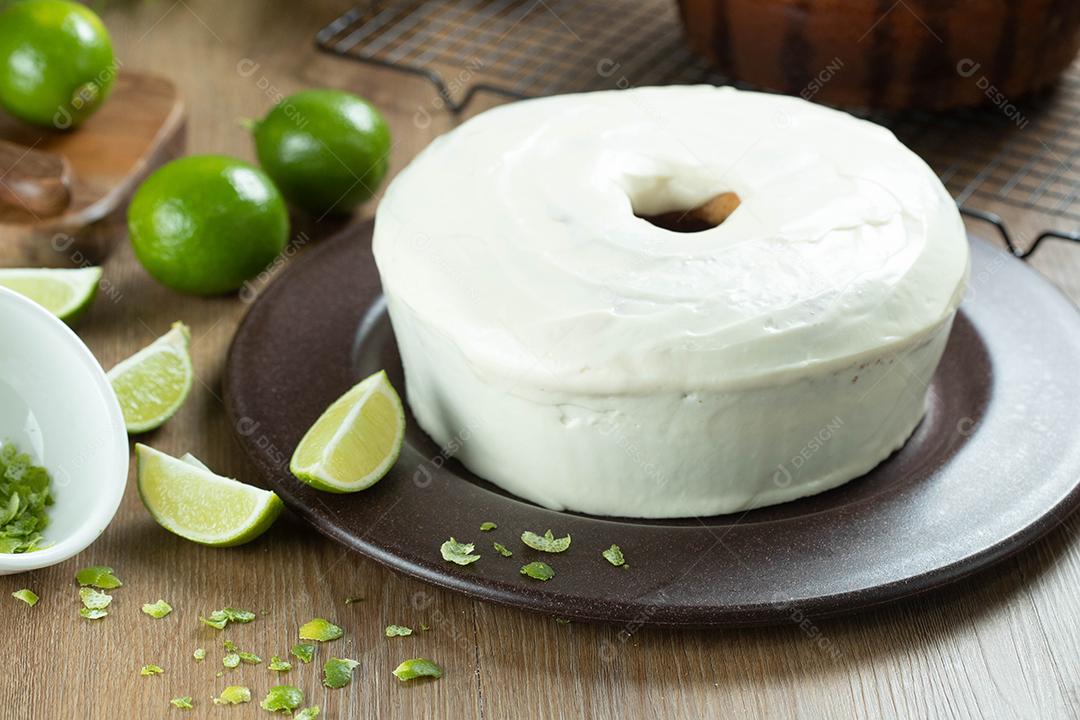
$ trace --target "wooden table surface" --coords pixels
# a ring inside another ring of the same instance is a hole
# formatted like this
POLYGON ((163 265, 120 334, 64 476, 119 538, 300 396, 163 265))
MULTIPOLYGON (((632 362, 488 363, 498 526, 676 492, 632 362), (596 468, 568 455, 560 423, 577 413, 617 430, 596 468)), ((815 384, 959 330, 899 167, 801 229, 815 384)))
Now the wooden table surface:
MULTIPOLYGON (((194 696, 193 717, 267 717, 256 703, 275 682, 295 683, 329 718, 826 717, 1080 717, 1080 518, 1074 516, 1028 551, 952 588, 842 620, 817 621, 793 615, 792 623, 771 629, 712 632, 639 630, 601 625, 557 624, 553 619, 479 602, 405 578, 331 543, 286 514, 266 536, 245 547, 217 550, 190 544, 160 529, 141 506, 132 477, 118 516, 102 538, 77 558, 48 570, 0 579, 0 678, 0 718, 150 718, 183 716, 168 705, 174 695, 194 696), (321 652, 360 660, 351 687, 328 691, 320 683, 320 663, 296 667, 280 680, 263 665, 242 667, 219 678, 222 636, 265 658, 286 654, 301 623, 316 615, 344 626, 347 636, 321 652), (95 623, 79 619, 75 570, 89 564, 111 564, 123 580, 108 617, 95 623), (430 656, 447 671, 440 681, 401 685, 390 673, 401 659, 430 656), (257 621, 219 633, 198 623, 198 615, 229 605, 260 611, 257 621), (228 684, 248 685, 256 700, 246 707, 215 707, 209 700, 228 684), (408 639, 383 638, 387 623, 423 624, 433 629, 408 639), (162 597, 176 609, 162 621, 145 617, 139 606, 162 597), (10 598, 12 590, 32 587, 43 599, 32 609, 10 598), (140 677, 139 668, 150 662, 164 667, 164 676, 140 677), (196 646, 208 649, 205 663, 191 659, 196 646)), ((433 93, 424 83, 319 54, 312 47, 312 34, 348 3, 162 0, 156 2, 100 3, 124 68, 158 71, 176 80, 189 103, 189 153, 221 152, 252 159, 252 143, 236 119, 261 115, 284 93, 321 85, 345 87, 365 95, 383 109, 394 131, 394 171, 453 122, 436 110, 431 124, 413 122, 417 108, 432 108, 433 93)), ((144 440, 167 453, 193 452, 221 473, 248 479, 252 473, 229 429, 220 396, 224 354, 246 306, 239 298, 197 298, 175 294, 149 279, 125 242, 104 267, 116 298, 100 297, 78 331, 107 368, 183 320, 192 327, 197 386, 177 417, 144 440)), ((1080 253, 1057 248, 1041 253, 1034 265, 1079 299, 1080 253)))

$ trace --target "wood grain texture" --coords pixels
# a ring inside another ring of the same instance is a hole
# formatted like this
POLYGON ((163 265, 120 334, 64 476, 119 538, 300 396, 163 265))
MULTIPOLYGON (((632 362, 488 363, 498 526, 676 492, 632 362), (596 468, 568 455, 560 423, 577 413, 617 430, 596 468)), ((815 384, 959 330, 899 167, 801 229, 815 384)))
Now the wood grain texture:
MULTIPOLYGON (((0 663, 0 718, 185 718, 167 704, 174 695, 193 695, 197 707, 188 717, 269 718, 258 706, 215 708, 209 699, 227 684, 246 684, 258 699, 276 682, 296 684, 331 718, 662 718, 728 717, 867 718, 1063 718, 1080 717, 1080 519, 1073 517, 1029 551, 955 587, 858 616, 825 622, 803 617, 794 608, 790 623, 773 629, 718 632, 677 632, 572 624, 470 600, 402 577, 321 538, 287 514, 263 539, 242 548, 219 550, 194 546, 161 530, 144 511, 131 482, 117 519, 99 541, 75 559, 52 569, 0 579, 0 632, 6 640, 0 663), (361 661, 351 687, 334 691, 321 687, 319 661, 278 678, 262 665, 241 667, 218 678, 224 636, 264 658, 288 652, 300 624, 315 615, 330 618, 346 628, 346 637, 318 651, 361 661), (74 571, 94 562, 112 564, 126 584, 116 591, 110 617, 92 624, 79 618, 74 571), (438 682, 400 685, 390 672, 401 658, 432 657, 447 670, 438 682), (261 611, 256 622, 218 632, 200 625, 197 617, 226 604, 261 611), (388 622, 418 626, 425 621, 432 631, 390 641, 381 635, 388 622), (161 597, 176 608, 165 620, 150 620, 138 607, 161 597), (33 588, 43 599, 32 609, 8 596, 21 587, 33 588), (139 677, 139 667, 150 662, 166 668, 160 677, 139 677), (200 645, 209 651, 205 663, 195 663, 190 653, 200 645)), ((222 152, 252 159, 251 143, 236 119, 261 115, 282 94, 313 85, 333 85, 359 91, 385 110, 395 136, 394 171, 452 122, 433 110, 431 124, 412 122, 418 108, 433 108, 434 94, 421 82, 319 55, 310 46, 314 30, 346 8, 346 2, 167 1, 106 6, 105 17, 124 67, 164 73, 177 82, 188 104, 190 152, 222 152)), ((231 435, 222 407, 220 382, 225 350, 246 305, 239 299, 181 297, 155 283, 141 270, 125 242, 105 266, 106 288, 78 331, 107 368, 181 319, 191 325, 198 383, 182 412, 145 441, 169 453, 191 451, 220 472, 250 479, 251 471, 231 435)), ((1080 299, 1080 252, 1056 246, 1040 252, 1033 264, 1080 299)), ((314 240, 333 228, 310 223, 304 226, 314 240)))
MULTIPOLYGON (((0 114, 0 137, 26 148, 23 153, 47 152, 66 165, 71 193, 53 213, 43 213, 24 198, 0 206, 0 268, 33 265, 67 267, 100 262, 118 242, 123 242, 126 204, 141 181, 160 165, 180 154, 184 138, 183 104, 174 85, 167 78, 129 70, 118 77, 108 101, 76 131, 45 129, 0 114)), ((27 164, 29 153, 1 166, 6 186, 12 175, 27 164)))

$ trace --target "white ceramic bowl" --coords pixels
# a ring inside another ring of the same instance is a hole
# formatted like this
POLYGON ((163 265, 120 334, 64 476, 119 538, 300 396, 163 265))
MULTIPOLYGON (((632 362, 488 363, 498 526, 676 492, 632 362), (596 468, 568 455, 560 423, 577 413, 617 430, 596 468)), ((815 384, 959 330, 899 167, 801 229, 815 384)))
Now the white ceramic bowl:
POLYGON ((12 442, 50 472, 55 503, 49 509, 50 523, 44 534, 50 547, 29 553, 0 555, 0 574, 10 574, 49 566, 64 561, 88 547, 106 528, 119 506, 127 480, 129 457, 126 433, 119 404, 101 366, 78 336, 46 310, 17 294, 0 288, 0 442, 12 442))

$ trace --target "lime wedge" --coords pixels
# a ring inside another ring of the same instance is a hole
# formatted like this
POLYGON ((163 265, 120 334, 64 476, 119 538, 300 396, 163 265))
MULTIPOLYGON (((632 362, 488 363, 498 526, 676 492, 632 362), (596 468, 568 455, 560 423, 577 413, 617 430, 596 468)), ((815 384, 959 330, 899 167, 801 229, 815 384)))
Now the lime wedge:
POLYGON ((145 507, 161 526, 175 534, 197 543, 214 546, 233 546, 251 541, 267 530, 280 514, 283 504, 275 493, 257 488, 211 472, 138 443, 135 447, 138 491, 145 507))
POLYGON ((159 427, 177 411, 187 397, 193 382, 193 371, 188 349, 190 335, 187 327, 181 323, 174 323, 171 330, 153 343, 117 365, 109 371, 108 376, 117 395, 129 433, 142 433, 159 427))
POLYGON ((311 427, 300 442, 291 459, 290 469, 295 477, 317 489, 338 493, 354 492, 368 488, 384 476, 397 459, 404 439, 405 421, 402 403, 383 370, 357 384, 332 404, 311 427))
POLYGON ((74 323, 89 307, 97 291, 102 275, 102 270, 98 266, 74 269, 0 269, 0 285, 16 292, 36 302, 68 324, 74 323))

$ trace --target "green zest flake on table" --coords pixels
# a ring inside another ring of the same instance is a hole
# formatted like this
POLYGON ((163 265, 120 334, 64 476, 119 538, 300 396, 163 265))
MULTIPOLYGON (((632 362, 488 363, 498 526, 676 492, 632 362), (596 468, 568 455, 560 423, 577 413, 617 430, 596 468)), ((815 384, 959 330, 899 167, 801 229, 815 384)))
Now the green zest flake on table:
POLYGON ((423 658, 414 658, 402 662, 393 672, 398 679, 403 682, 422 677, 442 678, 442 670, 437 664, 430 660, 423 658))
POLYGON ((385 636, 389 638, 396 637, 402 637, 412 635, 412 629, 406 626, 395 625, 391 624, 386 627, 385 632, 385 636))
POLYGON ((468 565, 480 559, 480 555, 476 555, 472 554, 475 548, 472 543, 460 543, 452 537, 447 541, 443 543, 440 548, 441 554, 444 560, 463 566, 468 565))
POLYGON ((508 558, 513 556, 513 552, 500 543, 496 542, 492 544, 494 548, 502 557, 508 558))
POLYGON ((289 662, 280 657, 275 655, 271 659, 268 665, 268 670, 279 672, 286 672, 290 670, 292 666, 289 662))
POLYGON ((306 664, 311 662, 314 654, 315 646, 310 644, 296 644, 291 649, 291 654, 302 662, 306 664))
POLYGON ((266 696, 260 704, 263 709, 273 712, 280 712, 290 714, 303 703, 304 695, 302 691, 296 687, 285 685, 279 685, 271 688, 266 696))
POLYGON ((163 618, 172 612, 172 608, 168 603, 161 599, 153 603, 142 604, 142 612, 154 618, 159 619, 163 618))
POLYGON ((114 574, 113 568, 105 566, 90 566, 78 571, 75 576, 76 580, 80 586, 88 586, 103 589, 113 589, 121 587, 123 584, 114 574))
POLYGON ((255 619, 256 615, 250 611, 227 607, 220 610, 215 610, 207 617, 199 617, 200 621, 209 626, 221 630, 230 622, 237 623, 250 623, 255 619))
POLYGON ((293 716, 293 720, 316 720, 320 713, 320 708, 317 706, 312 706, 299 711, 293 716))
POLYGON ((222 661, 226 668, 234 668, 238 666, 241 661, 250 664, 258 664, 263 661, 258 655, 248 652, 240 651, 236 644, 228 639, 223 640, 223 647, 227 654, 222 661))
POLYGON ((480 530, 483 532, 488 532, 497 529, 497 524, 493 522, 488 521, 484 522, 480 525, 480 530))
POLYGON ((193 657, 196 661, 200 662, 204 660, 206 656, 206 650, 200 647, 195 649, 193 653, 193 657))
POLYGON ((347 685, 351 682, 352 674, 353 669, 359 665, 359 662, 351 659, 335 658, 331 657, 324 665, 324 676, 323 683, 326 687, 334 689, 339 689, 347 685))
POLYGON ((13 597, 23 602, 32 607, 39 601, 39 596, 31 590, 23 588, 25 589, 18 590, 12 593, 12 597, 13 597))
POLYGON ((362 597, 347 597, 343 602, 347 605, 363 601, 365 599, 362 597))
POLYGON ((420 623, 419 628, 420 626, 420 630, 426 632, 430 630, 431 629, 428 625, 424 623, 420 623))
POLYGON ((111 604, 113 598, 107 594, 100 591, 92 587, 85 586, 80 588, 79 594, 84 607, 80 609, 80 615, 87 620, 96 620, 106 617, 108 614, 105 609, 111 604))
POLYGON ((571 539, 570 535, 560 538, 555 538, 549 528, 542 537, 530 531, 526 531, 522 533, 521 538, 522 542, 529 547, 539 551, 550 553, 559 553, 568 549, 571 544, 571 539))
POLYGON ((19 453, 12 443, 0 444, 0 553, 25 553, 40 549, 43 538, 42 532, 48 524, 47 506, 54 504, 50 490, 50 476, 44 468, 33 465, 28 455, 19 453))
POLYGON ((520 570, 520 573, 537 580, 546 581, 551 579, 555 574, 554 570, 548 565, 542 562, 536 561, 523 566, 520 570))
POLYGON ((322 642, 334 640, 342 637, 344 631, 340 627, 322 618, 315 618, 302 625, 299 631, 299 638, 303 640, 313 640, 322 642))
POLYGON ((90 587, 82 587, 79 592, 80 598, 85 608, 92 610, 101 610, 107 608, 111 603, 113 598, 107 594, 90 587))
POLYGON ((180 697, 176 697, 170 700, 170 704, 177 709, 193 709, 192 698, 191 696, 184 696, 180 697))
POLYGON ((140 673, 141 676, 152 676, 161 674, 165 671, 159 666, 151 664, 142 666, 140 673))
POLYGON ((228 623, 228 619, 223 615, 217 616, 215 615, 221 611, 216 611, 209 616, 211 617, 204 617, 200 616, 200 621, 204 624, 222 631, 228 623))
POLYGON ((217 705, 224 705, 229 704, 233 705, 251 702, 251 694, 250 689, 244 686, 226 686, 218 697, 213 699, 213 703, 217 705))
POLYGON ((244 624, 252 622, 256 619, 256 614, 251 611, 235 608, 227 607, 219 611, 231 622, 244 624))
POLYGON ((623 553, 618 545, 613 544, 606 550, 602 551, 602 555, 608 562, 617 567, 626 565, 623 553))

